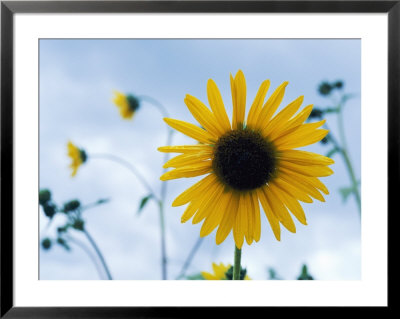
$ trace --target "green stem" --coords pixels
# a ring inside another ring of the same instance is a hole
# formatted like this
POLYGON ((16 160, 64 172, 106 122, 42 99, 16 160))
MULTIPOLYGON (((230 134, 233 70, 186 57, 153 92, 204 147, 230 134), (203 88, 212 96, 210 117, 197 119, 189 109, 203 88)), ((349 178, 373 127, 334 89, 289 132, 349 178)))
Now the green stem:
POLYGON ((233 280, 240 280, 241 258, 241 249, 238 249, 235 243, 234 261, 233 272, 233 280))
POLYGON ((341 153, 343 157, 346 164, 346 166, 352 182, 353 191, 355 196, 359 211, 360 215, 361 213, 361 199, 358 188, 358 183, 350 160, 346 149, 342 149, 341 153))
POLYGON ((102 254, 99 248, 95 242, 94 240, 86 229, 85 227, 83 230, 83 232, 86 236, 88 240, 91 244, 96 252, 102 264, 107 276, 108 280, 112 280, 112 277, 108 267, 106 263, 105 259, 102 254))
POLYGON ((204 239, 203 237, 199 237, 195 244, 191 250, 180 272, 180 273, 176 279, 178 280, 185 276, 185 274, 190 264, 204 239))
POLYGON ((103 276, 103 273, 95 257, 92 253, 86 246, 84 243, 79 240, 76 239, 71 236, 66 236, 67 239, 71 242, 80 247, 89 257, 95 266, 95 267, 99 274, 100 278, 104 277, 103 276))
POLYGON ((167 265, 166 244, 165 223, 164 212, 164 208, 163 201, 159 201, 159 211, 160 223, 161 243, 161 260, 162 276, 162 280, 167 280, 167 265))
POLYGON ((356 200, 358 207, 360 215, 361 213, 361 199, 358 188, 358 184, 354 171, 350 158, 348 153, 346 140, 345 135, 344 126, 343 113, 342 115, 343 108, 341 102, 338 106, 339 111, 338 112, 339 130, 342 147, 338 149, 340 149, 348 171, 351 181, 354 195, 355 195, 356 200))
POLYGON ((103 159, 111 161, 116 163, 126 168, 133 173, 136 177, 148 191, 153 197, 154 199, 159 200, 158 197, 151 187, 147 181, 136 168, 136 167, 129 162, 121 158, 111 154, 90 154, 90 158, 101 159, 103 159))
MULTIPOLYGON (((165 200, 167 191, 167 182, 163 181, 161 185, 161 191, 159 203, 160 230, 161 238, 161 257, 162 279, 167 281, 167 265, 166 240, 165 220, 164 205, 165 200)), ((137 98, 156 107, 163 117, 169 117, 168 112, 164 105, 157 100, 147 95, 142 95, 137 98)), ((167 127, 168 131, 166 145, 171 145, 172 142, 173 130, 167 127)), ((168 161, 169 157, 169 153, 164 154, 164 163, 168 161)), ((165 172, 166 168, 162 171, 165 172)))

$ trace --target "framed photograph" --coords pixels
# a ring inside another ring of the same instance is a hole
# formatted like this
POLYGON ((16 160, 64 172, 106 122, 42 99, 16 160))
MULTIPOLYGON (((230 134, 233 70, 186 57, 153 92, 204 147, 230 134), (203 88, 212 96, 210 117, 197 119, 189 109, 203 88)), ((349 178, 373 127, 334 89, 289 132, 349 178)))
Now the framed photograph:
POLYGON ((78 318, 187 317, 194 308, 201 314, 211 310, 224 315, 250 310, 270 314, 284 307, 314 307, 326 311, 325 307, 389 307, 389 212, 398 210, 394 200, 399 182, 398 127, 400 96, 400 1, 1 1, 1 317, 10 318, 78 318))

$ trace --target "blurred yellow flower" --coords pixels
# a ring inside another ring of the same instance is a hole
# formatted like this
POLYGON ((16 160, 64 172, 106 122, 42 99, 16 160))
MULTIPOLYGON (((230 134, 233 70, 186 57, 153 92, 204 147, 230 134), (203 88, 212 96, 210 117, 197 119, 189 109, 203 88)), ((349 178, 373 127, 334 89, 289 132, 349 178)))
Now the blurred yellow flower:
MULTIPOLYGON (((230 264, 226 265, 222 264, 224 263, 220 263, 218 266, 216 263, 212 263, 213 273, 203 272, 201 272, 201 274, 205 280, 232 280, 232 270, 233 268, 230 264)), ((249 276, 245 274, 244 280, 251 280, 249 276)))
POLYGON ((193 124, 178 120, 165 118, 165 122, 173 128, 204 144, 160 147, 159 151, 163 152, 182 153, 166 162, 164 168, 175 168, 162 175, 160 180, 194 177, 206 174, 208 175, 186 190, 175 199, 171 206, 181 206, 189 203, 181 218, 182 223, 192 218, 193 225, 204 220, 200 233, 201 238, 208 235, 219 225, 216 235, 216 244, 221 244, 232 230, 235 243, 239 250, 243 246, 244 238, 249 245, 254 241, 259 241, 261 234, 260 203, 276 237, 280 241, 280 223, 291 232, 296 232, 296 228, 291 216, 290 211, 302 224, 307 225, 305 214, 299 201, 310 203, 315 199, 325 201, 321 193, 329 194, 328 190, 318 178, 330 175, 334 172, 327 166, 335 162, 331 159, 318 154, 294 149, 318 142, 328 134, 328 129, 319 129, 326 121, 304 124, 314 107, 310 104, 296 114, 303 101, 303 96, 298 97, 274 116, 283 98, 288 82, 282 83, 264 104, 270 81, 266 80, 261 85, 245 120, 246 92, 246 81, 243 73, 240 69, 235 77, 230 76, 233 108, 232 125, 230 122, 219 90, 214 81, 210 79, 207 84, 207 93, 211 110, 194 96, 186 95, 185 102, 189 110, 204 129, 193 124))
POLYGON ((68 151, 68 155, 72 160, 72 161, 69 167, 72 169, 71 177, 75 176, 80 165, 87 161, 87 155, 85 151, 82 149, 80 149, 71 142, 69 141, 67 145, 68 151))
POLYGON ((132 119, 135 112, 138 110, 139 106, 139 100, 135 97, 132 95, 126 95, 120 92, 116 91, 114 91, 114 97, 113 101, 115 105, 119 108, 120 114, 123 119, 132 119))

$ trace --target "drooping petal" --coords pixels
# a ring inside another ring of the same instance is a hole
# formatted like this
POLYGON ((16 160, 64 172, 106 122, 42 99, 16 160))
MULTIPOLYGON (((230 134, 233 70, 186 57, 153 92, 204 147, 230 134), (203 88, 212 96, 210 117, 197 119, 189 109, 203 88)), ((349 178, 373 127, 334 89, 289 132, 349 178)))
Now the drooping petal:
POLYGON ((237 194, 233 194, 230 201, 229 205, 227 205, 227 207, 221 222, 218 228, 216 236, 216 244, 218 245, 224 241, 229 234, 232 229, 233 225, 235 221, 239 205, 239 197, 237 194))
POLYGON ((202 226, 200 233, 200 237, 203 237, 208 235, 220 224, 225 212, 226 208, 230 202, 231 201, 232 193, 230 192, 224 192, 221 197, 220 200, 215 208, 205 220, 202 226))
POLYGON ((307 225, 306 218, 305 214, 303 209, 297 200, 283 192, 276 186, 276 185, 272 184, 268 186, 272 191, 279 199, 291 212, 302 224, 307 225))
POLYGON ((299 179, 293 174, 286 173, 283 169, 281 169, 280 176, 280 178, 291 184, 292 186, 298 190, 303 192, 312 197, 319 200, 320 201, 324 202, 325 200, 323 197, 316 188, 313 187, 303 179, 299 179))
POLYGON ((277 186, 283 191, 286 192, 291 196, 298 199, 303 202, 308 203, 312 203, 313 201, 311 197, 307 195, 307 193, 300 189, 295 188, 289 181, 289 183, 285 181, 285 180, 281 178, 277 178, 272 182, 277 186))
POLYGON ((272 213, 272 210, 266 198, 265 194, 261 188, 258 188, 256 191, 259 199, 263 208, 265 214, 267 218, 275 236, 278 241, 280 241, 280 228, 279 221, 276 216, 272 213))
POLYGON ((247 229, 245 229, 245 238, 248 245, 249 245, 253 242, 254 238, 254 229, 255 219, 254 212, 255 210, 253 202, 251 195, 251 193, 247 193, 246 195, 245 193, 245 205, 247 209, 247 215, 246 213, 247 223, 247 229))
POLYGON ((266 186, 262 188, 269 204, 273 211, 273 212, 285 228, 294 233, 296 232, 296 228, 294 223, 289 213, 286 208, 273 191, 273 190, 266 186))
POLYGON ((255 241, 257 242, 260 240, 261 234, 261 226, 260 213, 260 209, 259 205, 258 196, 256 192, 254 190, 252 193, 251 191, 252 202, 253 200, 254 216, 255 218, 254 223, 253 236, 255 241))
POLYGON ((240 197, 237 214, 236 215, 235 222, 233 226, 233 234, 236 246, 239 249, 241 249, 244 241, 244 236, 245 232, 247 229, 247 222, 248 224, 247 216, 246 195, 241 194, 240 197))
POLYGON ((313 186, 312 185, 308 180, 308 176, 301 175, 289 170, 287 170, 281 167, 280 169, 281 173, 280 172, 280 177, 288 182, 290 181, 293 186, 297 188, 300 188, 306 192, 307 194, 320 201, 325 202, 324 198, 318 190, 318 189, 313 186))
POLYGON ((216 187, 214 189, 212 193, 209 193, 209 197, 205 197, 205 199, 202 203, 192 221, 193 224, 196 224, 200 222, 206 217, 210 215, 210 214, 215 208, 221 196, 224 189, 224 186, 219 183, 215 183, 216 187))

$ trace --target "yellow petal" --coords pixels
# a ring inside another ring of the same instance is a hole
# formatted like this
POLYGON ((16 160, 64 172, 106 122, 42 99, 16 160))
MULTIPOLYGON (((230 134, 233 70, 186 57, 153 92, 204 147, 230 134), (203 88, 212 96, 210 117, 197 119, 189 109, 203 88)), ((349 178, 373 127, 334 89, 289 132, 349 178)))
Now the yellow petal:
POLYGON ((199 206, 199 201, 192 201, 187 207, 184 212, 182 216, 181 217, 181 223, 186 223, 196 212, 199 206))
POLYGON ((201 205, 198 210, 192 221, 193 224, 196 224, 200 222, 206 217, 210 215, 215 208, 221 196, 224 189, 223 185, 219 183, 215 183, 215 184, 211 186, 211 190, 208 192, 208 196, 204 196, 204 201, 202 201, 201 205))
POLYGON ((192 153, 197 153, 199 152, 212 154, 213 152, 213 147, 212 147, 208 145, 184 145, 180 146, 169 146, 159 147, 157 150, 161 152, 168 153, 181 153, 185 154, 192 153))
POLYGON ((280 190, 276 185, 272 184, 268 186, 279 199, 292 213, 302 224, 307 225, 306 218, 305 214, 303 209, 297 200, 290 196, 286 193, 281 191, 280 190))
POLYGON ((260 240, 261 234, 261 230, 260 211, 258 197, 257 193, 254 190, 251 194, 252 199, 253 203, 254 215, 255 218, 254 221, 253 236, 255 241, 257 242, 260 240))
POLYGON ((245 203, 247 210, 246 218, 247 220, 247 229, 245 229, 245 238, 248 245, 249 245, 253 242, 254 238, 254 234, 255 214, 255 210, 253 201, 250 193, 247 194, 245 194, 245 203))
POLYGON ((303 101, 304 97, 305 96, 300 96, 289 104, 272 119, 265 128, 263 132, 267 137, 269 133, 275 131, 273 130, 278 130, 287 123, 287 122, 297 111, 300 107, 303 101))
POLYGON ((295 233, 296 232, 296 228, 294 223, 289 213, 286 208, 283 204, 278 198, 274 192, 272 188, 271 190, 268 186, 264 186, 263 189, 264 193, 273 212, 285 228, 286 228, 291 232, 295 233))
POLYGON ((232 229, 234 221, 235 221, 238 208, 239 204, 239 196, 235 194, 233 194, 230 201, 229 205, 227 205, 227 207, 221 222, 218 228, 216 236, 216 244, 218 245, 224 241, 229 234, 232 229))
POLYGON ((186 97, 184 101, 192 115, 200 124, 202 126, 212 135, 217 138, 224 133, 224 131, 217 121, 214 115, 201 101, 194 97, 190 95, 186 95, 186 97))
POLYGON ((213 144, 215 141, 215 139, 211 134, 197 126, 193 124, 178 120, 166 118, 164 118, 164 120, 168 125, 186 135, 199 141, 200 142, 207 144, 213 144))
POLYGON ((277 178, 272 182, 282 190, 280 191, 284 191, 294 198, 295 198, 303 202, 309 203, 313 202, 312 198, 307 195, 303 190, 295 188, 292 184, 287 182, 283 179, 279 178, 277 178))
POLYGON ((329 165, 335 163, 333 162, 335 161, 328 157, 315 153, 305 151, 297 150, 284 150, 279 153, 279 158, 284 160, 298 164, 311 165, 329 165))
POLYGON ((214 192, 215 190, 219 185, 216 183, 210 185, 210 187, 205 190, 201 196, 193 200, 189 205, 185 211, 181 218, 181 222, 183 223, 190 219, 196 212, 202 208, 205 203, 214 192))
POLYGON ((201 274, 205 280, 219 280, 216 276, 206 272, 201 272, 201 274))
POLYGON ((210 157, 211 155, 207 153, 203 153, 199 152, 200 153, 190 154, 183 154, 175 157, 166 162, 163 166, 163 168, 169 168, 173 167, 176 168, 178 167, 191 165, 211 159, 210 157))
POLYGON ((198 164, 177 168, 163 174, 160 178, 160 180, 164 181, 173 179, 182 178, 193 177, 203 175, 212 171, 211 162, 212 161, 208 161, 206 162, 202 162, 198 164))
POLYGON ((233 109, 232 128, 237 129, 243 127, 245 115, 246 95, 246 85, 245 78, 243 73, 240 69, 236 75, 234 79, 230 74, 232 97, 233 109))
POLYGON ((261 111, 264 100, 270 85, 270 80, 265 80, 267 81, 262 82, 256 96, 250 109, 249 112, 247 119, 247 126, 249 126, 253 128, 255 128, 260 111, 261 111))
POLYGON ((299 140, 304 137, 314 132, 327 121, 323 120, 318 122, 305 124, 298 126, 288 131, 288 133, 284 135, 282 135, 274 140, 274 144, 278 146, 289 142, 299 140))
POLYGON ((293 171, 306 176, 322 177, 332 175, 333 173, 332 169, 327 166, 321 165, 304 165, 296 164, 292 162, 289 162, 285 160, 281 160, 279 163, 279 166, 286 169, 290 171, 293 171))
POLYGON ((218 204, 215 208, 205 220, 202 226, 200 233, 200 237, 203 237, 208 235, 220 224, 225 211, 230 201, 232 196, 232 192, 224 192, 222 195, 218 204))
POLYGON ((227 114, 224 105, 220 92, 217 86, 214 81, 210 79, 207 84, 207 88, 208 100, 212 110, 219 124, 225 132, 231 129, 231 125, 227 114))
POLYGON ((233 227, 233 234, 236 246, 239 249, 241 249, 243 244, 244 238, 245 230, 247 230, 247 210, 245 198, 246 198, 245 195, 241 194, 240 197, 238 209, 233 227))
POLYGON ((265 195, 265 194, 261 188, 257 189, 257 194, 263 208, 265 214, 267 218, 275 236, 278 241, 280 241, 280 227, 279 222, 275 215, 274 215, 265 195))
POLYGON ((278 108, 284 96, 286 86, 288 85, 288 82, 283 82, 274 92, 267 101, 261 111, 259 116, 257 120, 256 127, 262 131, 268 124, 268 123, 278 108))
POLYGON ((289 182, 295 187, 302 190, 308 194, 309 195, 320 201, 325 202, 325 200, 318 190, 309 183, 306 176, 294 173, 294 172, 286 170, 282 167, 279 177, 289 182))
POLYGON ((272 132, 270 132, 268 136, 270 140, 274 140, 279 137, 285 135, 295 129, 303 123, 309 116, 313 108, 313 105, 308 105, 294 117, 288 121, 288 122, 278 129, 276 129, 272 132))
POLYGON ((174 207, 183 205, 197 198, 203 194, 204 190, 209 189, 210 185, 217 182, 217 178, 214 174, 210 174, 199 181, 179 195, 173 202, 172 205, 174 207))

